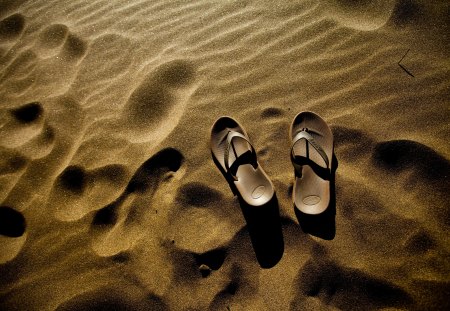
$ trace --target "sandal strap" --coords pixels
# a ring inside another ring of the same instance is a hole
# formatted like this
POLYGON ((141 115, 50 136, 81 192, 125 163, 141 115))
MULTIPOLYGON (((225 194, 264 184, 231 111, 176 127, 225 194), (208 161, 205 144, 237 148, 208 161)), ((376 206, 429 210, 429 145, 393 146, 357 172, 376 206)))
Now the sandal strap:
MULTIPOLYGON (((323 159, 326 165, 327 169, 330 169, 329 164, 329 159, 327 155, 321 146, 315 141, 314 137, 310 134, 308 129, 303 129, 295 135, 293 139, 293 142, 291 148, 291 160, 295 168, 298 172, 302 172, 301 171, 302 164, 301 166, 296 159, 296 157, 294 153, 294 147, 296 143, 303 139, 307 141, 308 143, 314 147, 314 148, 319 154, 323 159)), ((308 159, 309 160, 310 160, 308 150, 306 155, 308 159)))
MULTIPOLYGON (((229 157, 230 147, 232 147, 235 157, 236 158, 234 162, 236 162, 238 158, 238 156, 233 144, 232 145, 232 140, 235 138, 239 138, 243 139, 250 145, 252 154, 254 155, 254 161, 256 164, 256 152, 253 146, 247 138, 247 137, 242 134, 238 132, 233 131, 229 131, 227 135, 227 145, 225 149, 224 156, 224 161, 226 172, 231 175, 232 178, 237 181, 239 179, 231 172, 229 164, 229 157)), ((255 166, 254 164, 251 165, 255 166)))

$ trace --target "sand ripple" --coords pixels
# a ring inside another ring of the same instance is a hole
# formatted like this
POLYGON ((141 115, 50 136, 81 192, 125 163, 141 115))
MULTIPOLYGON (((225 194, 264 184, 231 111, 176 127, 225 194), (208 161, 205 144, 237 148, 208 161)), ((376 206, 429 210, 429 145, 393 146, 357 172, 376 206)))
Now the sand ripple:
POLYGON ((0 1, 0 276, 0 310, 295 310, 410 309, 417 310, 448 309, 449 242, 447 230, 450 223, 448 123, 449 50, 447 41, 449 4, 442 2, 399 0, 360 1, 340 0, 260 1, 47 1, 0 1), (292 206, 293 169, 289 159, 288 127, 294 115, 303 110, 314 110, 332 126, 337 160, 335 226, 331 240, 303 232, 292 206), (208 144, 210 126, 221 115, 231 115, 246 127, 261 164, 276 186, 279 212, 243 210, 211 160, 208 144), (259 228, 253 221, 263 214, 280 222, 283 238, 273 235, 269 227, 259 228), (270 252, 277 250, 283 254, 281 259, 270 252))

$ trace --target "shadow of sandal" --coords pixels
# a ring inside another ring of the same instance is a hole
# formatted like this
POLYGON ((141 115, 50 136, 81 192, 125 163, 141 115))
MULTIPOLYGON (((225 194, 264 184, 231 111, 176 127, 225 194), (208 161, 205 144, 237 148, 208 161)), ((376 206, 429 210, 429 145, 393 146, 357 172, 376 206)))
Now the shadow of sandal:
POLYGON ((242 200, 239 201, 247 226, 254 251, 259 264, 263 268, 272 268, 281 260, 284 250, 284 243, 282 233, 281 222, 277 197, 275 195, 267 204, 258 207, 250 206, 242 200))
POLYGON ((262 268, 272 268, 281 258, 284 250, 278 204, 273 184, 258 162, 256 153, 244 128, 235 120, 229 117, 221 117, 214 124, 211 131, 211 149, 213 161, 227 181, 234 195, 238 197, 243 214, 246 221, 252 243, 258 262, 262 268))
POLYGON ((304 232, 323 239, 328 240, 333 240, 335 236, 336 230, 335 218, 336 212, 336 202, 335 179, 335 174, 338 166, 338 162, 336 157, 333 152, 333 166, 331 167, 330 182, 330 201, 327 209, 319 214, 307 214, 302 212, 294 207, 295 214, 303 231, 304 232))

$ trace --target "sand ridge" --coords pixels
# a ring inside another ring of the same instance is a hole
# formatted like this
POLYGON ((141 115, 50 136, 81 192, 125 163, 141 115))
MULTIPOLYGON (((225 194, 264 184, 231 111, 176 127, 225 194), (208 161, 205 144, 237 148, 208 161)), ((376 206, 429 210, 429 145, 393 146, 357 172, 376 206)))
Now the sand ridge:
POLYGON ((405 310, 448 310, 450 240, 446 234, 449 224, 449 119, 448 4, 414 0, 345 1, 341 0, 304 0, 281 3, 270 1, 81 1, 0 1, 0 310, 185 310, 353 310, 405 310), (327 216, 334 226, 326 225, 330 235, 319 237, 304 232, 292 206, 293 169, 289 159, 288 128, 293 117, 303 109, 317 112, 330 124, 335 138, 336 172, 336 208, 327 216), (261 163, 276 187, 282 235, 282 258, 272 268, 262 267, 273 251, 272 231, 257 222, 259 215, 242 207, 213 163, 208 144, 211 124, 222 115, 232 116, 245 126, 261 163))

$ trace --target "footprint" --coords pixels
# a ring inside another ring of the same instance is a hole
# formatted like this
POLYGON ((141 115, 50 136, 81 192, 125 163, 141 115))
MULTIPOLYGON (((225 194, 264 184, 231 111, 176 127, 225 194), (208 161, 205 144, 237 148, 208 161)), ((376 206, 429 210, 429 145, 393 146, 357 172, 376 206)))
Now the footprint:
POLYGON ((221 193, 209 187, 197 182, 193 182, 181 186, 176 196, 173 208, 169 216, 169 221, 171 224, 169 235, 173 237, 178 248, 196 253, 203 253, 222 246, 228 243, 233 237, 244 225, 244 221, 241 212, 235 207, 233 199, 225 199, 221 193), (198 232, 203 232, 206 234, 198 234, 198 232))
POLYGON ((63 24, 52 24, 41 31, 36 47, 37 51, 42 58, 48 58, 57 55, 57 60, 70 61, 77 61, 85 55, 88 46, 86 41, 81 38, 77 35, 71 32, 67 26, 63 24))
MULTIPOLYGON (((412 233, 420 227, 418 223, 403 217, 398 216, 392 213, 380 200, 377 195, 354 182, 344 180, 339 183, 336 195, 339 199, 340 204, 337 208, 338 213, 342 214, 343 220, 344 231, 351 230, 346 234, 350 234, 360 247, 365 248, 370 245, 371 250, 376 252, 380 256, 396 256, 402 253, 405 242, 412 233), (386 254, 386 245, 390 244, 390 252, 386 254), (378 234, 383 231, 385 234, 378 234)), ((394 201, 389 203, 393 209, 397 209, 401 208, 398 202, 394 201)))
POLYGON ((177 124, 183 112, 187 95, 181 91, 193 82, 195 74, 195 69, 193 65, 186 61, 176 60, 162 65, 146 76, 140 84, 133 92, 128 99, 123 111, 123 126, 129 129, 133 133, 132 137, 137 141, 148 141, 167 136, 177 124), (169 118, 170 122, 166 122, 169 118))
POLYGON ((375 1, 365 0, 360 0, 356 1, 352 0, 329 0, 326 4, 326 11, 329 16, 344 26, 354 29, 368 31, 375 30, 384 26, 389 20, 397 2, 397 0, 379 0, 375 1))
POLYGON ((192 64, 186 61, 180 60, 175 60, 164 64, 157 68, 155 76, 155 82, 164 86, 171 88, 176 88, 185 86, 192 83, 195 77, 195 70, 192 64))
POLYGON ((353 310, 357 304, 359 310, 370 310, 393 307, 408 308, 412 302, 410 295, 402 289, 396 285, 380 279, 375 278, 361 271, 343 267, 327 259, 315 258, 306 263, 299 272, 297 279, 297 297, 294 298, 291 308, 295 310, 305 309, 308 302, 308 297, 316 297, 322 302, 322 307, 330 305, 338 308, 341 310, 353 310))
MULTIPOLYGON (((132 177, 125 189, 125 191, 113 202, 107 205, 96 212, 93 219, 92 224, 94 228, 97 227, 112 226, 116 224, 118 217, 118 210, 126 200, 128 196, 134 193, 139 193, 143 194, 150 191, 152 195, 157 189, 158 185, 162 180, 165 177, 169 176, 168 173, 178 171, 184 160, 182 155, 176 149, 168 148, 159 152, 145 162, 140 166, 132 177)), ((79 180, 84 180, 82 176, 79 180)))
POLYGON ((218 270, 223 264, 227 254, 227 250, 224 248, 220 248, 211 250, 201 254, 194 254, 194 258, 198 266, 203 277, 208 276, 211 270, 218 270))
POLYGON ((72 193, 82 195, 86 187, 87 181, 87 175, 86 171, 82 168, 77 166, 70 166, 65 169, 57 179, 60 188, 67 190, 72 193))
POLYGON ((0 132, 0 137, 1 145, 10 148, 16 148, 27 156, 34 158, 40 157, 36 153, 36 151, 40 153, 51 148, 53 141, 53 130, 44 120, 44 111, 41 103, 37 102, 33 102, 9 110, 4 120, 4 123, 0 132), (38 148, 34 150, 30 150, 30 144, 38 148), (25 151, 21 149, 27 149, 28 152, 25 151))
POLYGON ((60 47, 64 42, 68 36, 69 30, 67 26, 62 24, 52 24, 43 30, 39 36, 38 46, 42 49, 47 50, 54 49, 60 47))
POLYGON ((405 242, 405 249, 412 255, 419 255, 419 254, 423 255, 437 246, 435 241, 434 240, 426 231, 422 230, 418 230, 418 231, 412 234, 405 242))
POLYGON ((28 159, 18 152, 13 150, 4 148, 0 148, 0 175, 6 175, 15 173, 20 171, 24 169, 28 163, 28 159))
POLYGON ((331 127, 333 134, 335 143, 335 147, 336 153, 339 159, 343 159, 345 160, 352 161, 355 159, 359 159, 368 155, 372 150, 376 142, 371 136, 366 133, 362 131, 350 128, 339 126, 333 126, 331 127))
POLYGON ((145 293, 138 289, 131 286, 124 285, 125 291, 123 289, 106 287, 97 289, 93 291, 82 293, 62 303, 57 307, 56 311, 83 311, 90 310, 94 311, 109 310, 125 311, 138 310, 152 310, 165 311, 169 309, 165 302, 157 296, 151 293, 145 293))
POLYGON ((231 271, 229 273, 229 281, 225 283, 223 289, 218 292, 215 296, 208 308, 208 310, 235 310, 231 306, 234 304, 247 307, 249 310, 259 309, 251 304, 257 292, 257 284, 251 279, 247 277, 249 270, 245 271, 243 267, 236 264, 231 267, 231 271))
POLYGON ((206 185, 199 182, 192 182, 184 185, 178 189, 178 193, 175 200, 183 206, 206 207, 213 207, 217 204, 223 200, 223 195, 218 191, 206 185))
POLYGON ((183 155, 177 150, 173 148, 167 148, 160 151, 143 163, 132 177, 125 191, 128 194, 135 192, 139 192, 142 193, 150 190, 150 191, 154 192, 161 181, 168 172, 175 172, 179 170, 184 161, 183 155))
POLYGON ((107 257, 116 255, 129 249, 142 236, 141 223, 148 220, 146 216, 155 217, 155 210, 160 206, 154 206, 156 202, 152 202, 153 197, 160 187, 163 182, 168 180, 172 175, 180 169, 184 161, 183 155, 177 150, 173 148, 167 148, 160 151, 143 163, 134 174, 121 194, 111 203, 98 210, 93 216, 91 227, 94 233, 99 235, 97 239, 93 242, 93 249, 98 255, 107 257))
POLYGON ((261 113, 261 118, 266 119, 278 118, 283 116, 284 115, 284 111, 282 109, 273 107, 267 107, 269 108, 265 108, 261 113))
POLYGON ((83 58, 87 51, 88 46, 87 42, 75 34, 69 33, 67 36, 63 46, 60 53, 60 57, 64 60, 69 61, 77 61, 83 58))
POLYGON ((443 189, 448 190, 448 177, 450 173, 450 162, 445 158, 429 147, 420 143, 408 140, 394 140, 392 141, 380 142, 375 146, 372 157, 374 163, 380 168, 389 170, 395 172, 401 172, 410 169, 414 170, 419 176, 430 182, 435 180, 437 184, 441 184, 443 189))
POLYGON ((33 122, 42 117, 43 113, 43 109, 41 103, 37 102, 31 102, 33 103, 26 104, 15 109, 11 109, 11 113, 15 118, 17 120, 25 124, 33 122))
POLYGON ((6 135, 6 142, 10 141, 9 147, 14 147, 25 156, 34 159, 42 158, 49 154, 53 150, 55 138, 55 133, 53 128, 44 121, 44 110, 40 102, 34 102, 9 110, 11 117, 12 115, 12 120, 4 126, 4 131, 0 135, 6 135), (21 145, 15 145, 16 141, 22 143, 21 145))
POLYGON ((57 206, 56 213, 57 218, 64 221, 74 221, 81 218, 90 212, 98 209, 107 202, 111 202, 120 190, 124 188, 128 173, 125 167, 121 165, 108 165, 92 170, 87 170, 81 166, 73 165, 67 167, 57 178, 49 200, 53 206, 57 206))
POLYGON ((227 253, 227 248, 218 248, 202 253, 191 252, 178 247, 175 241, 171 241, 170 245, 166 245, 167 253, 173 268, 174 282, 181 284, 200 282, 201 278, 208 278, 213 272, 220 269, 224 263, 227 253))
MULTIPOLYGON (((47 98, 43 116, 37 118, 29 123, 25 123, 14 120, 11 122, 16 130, 7 132, 9 141, 11 136, 15 136, 16 140, 9 143, 26 158, 35 160, 28 162, 26 171, 21 174, 14 187, 10 192, 4 202, 8 205, 12 205, 21 210, 25 209, 32 200, 37 198, 36 195, 45 189, 51 189, 51 184, 56 176, 61 172, 61 165, 67 161, 66 156, 72 154, 72 150, 80 132, 79 130, 83 123, 84 116, 76 102, 66 96, 47 98)), ((28 119, 35 119, 36 113, 26 114, 28 119)), ((0 131, 0 135, 5 135, 5 131, 0 131)), ((53 208, 55 205, 46 205, 53 208)), ((0 141, 4 143, 3 137, 0 141)), ((9 119, 13 119, 12 114, 9 119)))
POLYGON ((0 235, 16 238, 21 236, 25 233, 26 225, 25 219, 23 215, 19 212, 9 207, 5 206, 0 206, 0 235))
POLYGON ((114 226, 117 222, 118 218, 118 209, 123 202, 122 198, 119 198, 119 199, 113 202, 102 208, 96 212, 92 221, 92 227, 94 228, 98 228, 102 227, 102 228, 114 226))
POLYGON ((439 2, 412 0, 398 0, 390 20, 390 23, 395 27, 403 28, 408 27, 414 28, 420 30, 424 30, 429 37, 430 35, 430 30, 436 30, 445 31, 442 33, 447 33, 449 28, 448 17, 450 10, 450 6, 448 2, 444 1, 439 2))
POLYGON ((154 127, 158 125, 158 122, 164 118, 175 104, 175 98, 169 90, 153 82, 152 76, 148 81, 145 81, 132 93, 125 109, 126 116, 129 121, 131 121, 133 126, 138 128, 143 127, 147 127, 151 125, 154 127))
POLYGON ((431 211, 440 222, 445 225, 450 225, 450 213, 448 189, 450 188, 450 163, 446 158, 427 146, 410 140, 392 140, 394 141, 380 142, 375 146, 372 157, 372 161, 376 167, 389 174, 395 174, 408 173, 401 176, 405 176, 403 186, 407 190, 414 189, 418 199, 427 205, 428 212, 431 211), (434 203, 430 208, 430 202, 434 203))
POLYGON ((2 264, 12 260, 20 253, 27 238, 26 229, 26 221, 22 213, 14 209, 7 206, 0 206, 0 242, 1 246, 0 259, 0 264, 2 264))
POLYGON ((0 21, 0 41, 7 40, 9 40, 17 38, 22 33, 25 26, 25 20, 24 16, 18 13, 11 15, 4 19, 0 21))

